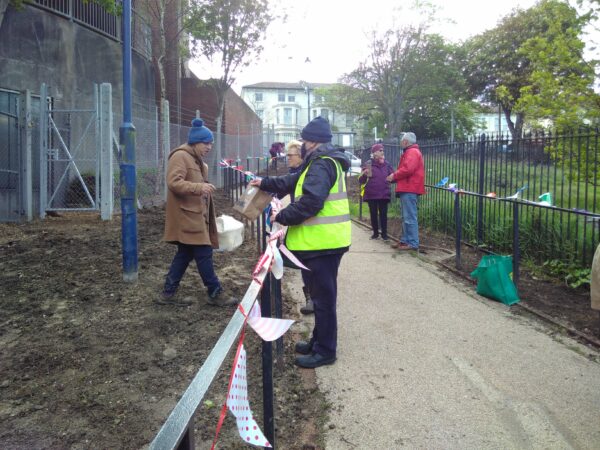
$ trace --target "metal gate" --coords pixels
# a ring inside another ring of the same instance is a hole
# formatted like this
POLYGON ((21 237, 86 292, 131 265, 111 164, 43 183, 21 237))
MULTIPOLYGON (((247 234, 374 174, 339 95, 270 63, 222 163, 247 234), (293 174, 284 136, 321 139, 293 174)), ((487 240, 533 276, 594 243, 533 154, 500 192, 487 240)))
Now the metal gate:
POLYGON ((13 222, 21 220, 22 212, 21 175, 20 140, 19 116, 20 106, 20 96, 18 92, 10 91, 0 91, 0 222, 13 222))
MULTIPOLYGON (((93 107, 89 109, 71 109, 67 110, 55 109, 50 101, 42 102, 40 120, 40 214, 43 218, 48 211, 90 211, 99 209, 99 193, 100 133, 98 91, 96 86, 93 97, 93 107)), ((41 99, 47 99, 47 87, 42 84, 41 99)))

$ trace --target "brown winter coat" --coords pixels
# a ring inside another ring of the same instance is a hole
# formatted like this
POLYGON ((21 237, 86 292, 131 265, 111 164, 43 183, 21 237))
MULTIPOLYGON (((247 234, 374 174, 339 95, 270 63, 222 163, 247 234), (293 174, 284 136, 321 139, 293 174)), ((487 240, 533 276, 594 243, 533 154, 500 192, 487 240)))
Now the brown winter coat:
POLYGON ((208 167, 190 145, 184 144, 170 152, 166 177, 168 190, 167 196, 164 241, 171 243, 180 243, 194 245, 210 245, 214 248, 218 248, 218 241, 215 212, 212 196, 201 194, 201 183, 208 183, 208 167))

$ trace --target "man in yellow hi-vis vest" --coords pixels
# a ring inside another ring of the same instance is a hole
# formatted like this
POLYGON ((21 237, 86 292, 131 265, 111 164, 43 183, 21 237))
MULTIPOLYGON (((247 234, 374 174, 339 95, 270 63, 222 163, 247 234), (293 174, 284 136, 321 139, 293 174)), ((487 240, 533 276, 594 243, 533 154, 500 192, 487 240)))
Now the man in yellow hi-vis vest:
POLYGON ((296 352, 303 355, 296 358, 296 364, 301 367, 312 368, 334 363, 336 359, 337 341, 337 318, 336 311, 337 289, 337 273, 343 254, 348 251, 351 241, 351 226, 345 180, 345 172, 350 168, 350 162, 344 151, 331 146, 332 135, 329 121, 319 116, 312 120, 302 131, 303 146, 306 156, 303 164, 297 173, 254 180, 249 183, 263 190, 283 195, 293 193, 296 200, 271 219, 288 226, 286 245, 312 273, 309 289, 314 306, 315 324, 311 338, 308 342, 300 341, 295 346, 296 352))

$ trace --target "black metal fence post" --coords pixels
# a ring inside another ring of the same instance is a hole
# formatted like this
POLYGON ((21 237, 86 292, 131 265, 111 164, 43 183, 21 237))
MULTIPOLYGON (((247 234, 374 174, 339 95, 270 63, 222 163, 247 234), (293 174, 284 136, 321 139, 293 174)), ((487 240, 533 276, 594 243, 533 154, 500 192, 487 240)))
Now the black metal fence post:
POLYGON ((194 419, 192 418, 184 435, 182 439, 177 447, 177 450, 194 450, 195 448, 194 422, 194 419))
MULTIPOLYGON (((235 199, 238 200, 243 194, 244 189, 245 185, 245 176, 243 173, 236 171, 236 174, 239 181, 239 185, 238 194, 235 199)), ((241 164, 241 160, 237 158, 236 162, 236 166, 239 168, 241 164)))
MULTIPOLYGON (((265 436, 275 450, 274 404, 273 385, 273 361, 272 342, 262 341, 262 364, 263 386, 263 412, 265 436)), ((261 292, 261 309, 262 317, 272 318, 271 307, 271 280, 272 274, 268 273, 264 280, 261 292)), ((266 248, 267 243, 266 226, 266 218, 263 212, 260 219, 262 226, 262 233, 261 239, 263 252, 266 248)))
POLYGON ((483 222, 484 200, 482 196, 484 195, 485 171, 485 158, 486 136, 485 134, 481 134, 479 146, 479 170, 478 189, 478 193, 480 196, 478 199, 477 222, 477 244, 480 245, 483 241, 483 222))
POLYGON ((455 254, 456 252, 455 261, 455 268, 460 269, 462 265, 461 262, 461 252, 462 230, 461 214, 460 205, 460 197, 459 193, 455 193, 454 204, 455 228, 455 254))
POLYGON ((518 291, 519 275, 520 254, 519 235, 519 203, 516 199, 513 203, 513 281, 518 291))
MULTIPOLYGON (((273 283, 274 288, 273 291, 275 311, 275 317, 279 319, 283 318, 282 293, 281 284, 281 280, 275 279, 273 283)), ((284 351, 283 340, 283 336, 276 340, 276 355, 278 364, 282 364, 283 360, 282 358, 284 351)))

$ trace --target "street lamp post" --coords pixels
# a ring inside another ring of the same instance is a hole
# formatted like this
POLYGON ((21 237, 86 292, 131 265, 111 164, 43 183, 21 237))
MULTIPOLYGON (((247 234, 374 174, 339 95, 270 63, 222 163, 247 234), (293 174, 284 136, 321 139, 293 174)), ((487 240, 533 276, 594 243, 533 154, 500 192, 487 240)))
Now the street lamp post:
POLYGON ((310 112, 310 87, 309 83, 304 81, 300 81, 301 86, 303 86, 304 90, 307 95, 307 123, 311 121, 310 112))
POLYGON ((122 53, 123 59, 123 122, 120 128, 120 147, 122 155, 120 166, 120 179, 121 191, 122 233, 123 279, 127 282, 132 282, 138 279, 137 217, 136 210, 137 205, 135 147, 135 128, 132 122, 132 89, 131 64, 132 60, 131 45, 131 0, 124 0, 122 17, 123 25, 122 53))
POLYGON ((306 87, 307 95, 307 109, 308 107, 307 116, 308 118, 307 123, 309 123, 311 119, 310 114, 310 87, 307 83, 306 87))

